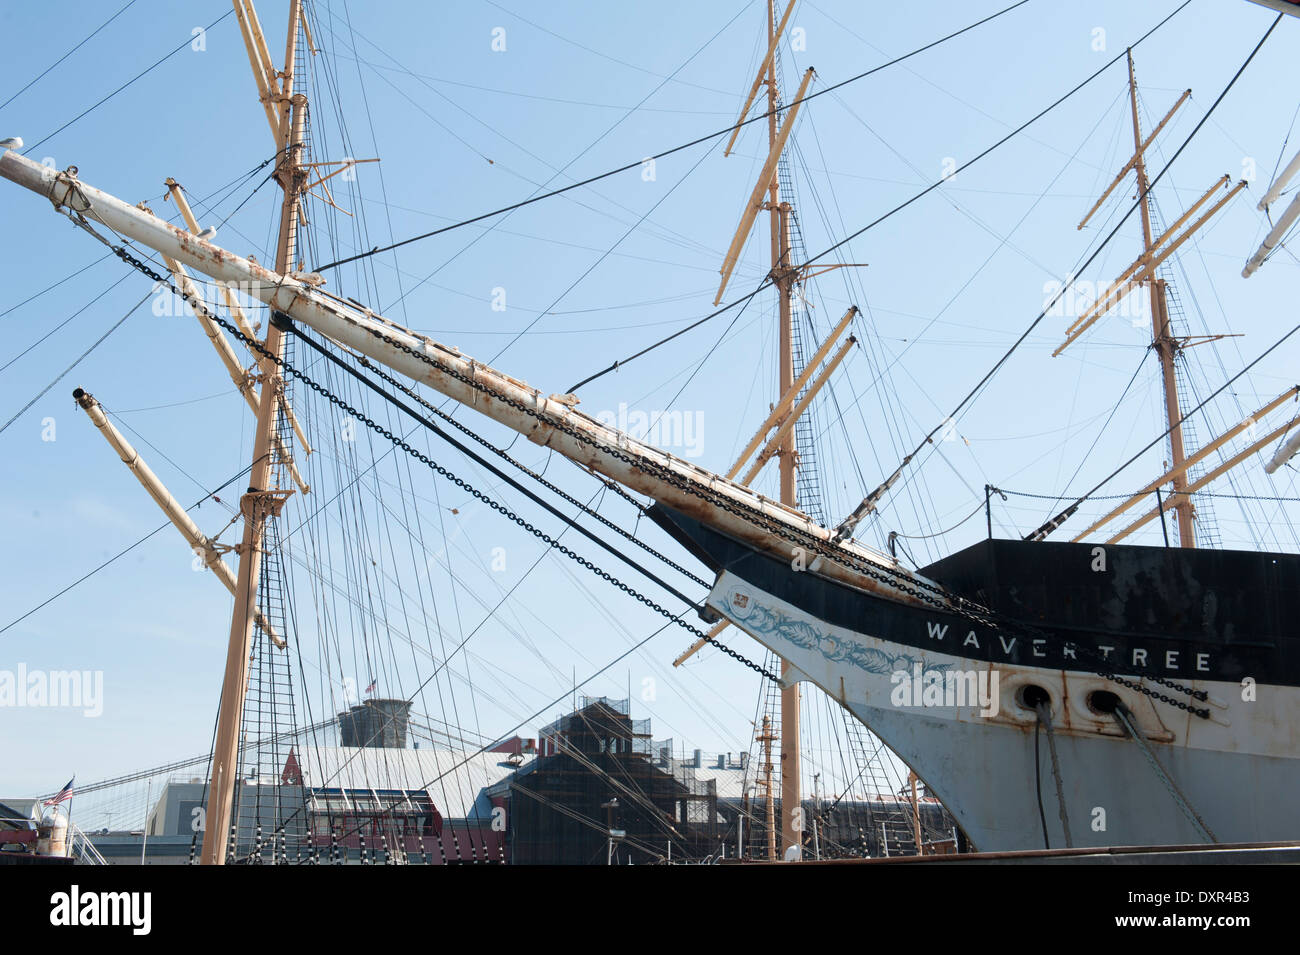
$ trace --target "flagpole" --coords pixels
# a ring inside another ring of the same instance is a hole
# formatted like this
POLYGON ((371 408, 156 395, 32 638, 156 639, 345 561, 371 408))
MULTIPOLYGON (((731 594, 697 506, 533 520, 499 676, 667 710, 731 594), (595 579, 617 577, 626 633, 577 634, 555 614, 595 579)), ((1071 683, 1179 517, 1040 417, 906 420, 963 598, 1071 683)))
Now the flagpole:
POLYGON ((75 843, 75 838, 72 820, 72 808, 73 798, 75 794, 75 773, 71 781, 68 800, 68 809, 67 832, 65 847, 65 852, 68 856, 72 855, 75 843))

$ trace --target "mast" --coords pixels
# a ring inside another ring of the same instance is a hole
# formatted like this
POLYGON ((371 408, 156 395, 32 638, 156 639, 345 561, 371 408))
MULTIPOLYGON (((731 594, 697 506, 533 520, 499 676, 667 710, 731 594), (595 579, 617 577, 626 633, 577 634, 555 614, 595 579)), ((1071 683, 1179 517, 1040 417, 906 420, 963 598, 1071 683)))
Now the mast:
MULTIPOLYGON (((1153 331, 1153 346, 1161 367, 1171 449, 1174 495, 1172 506, 1176 512, 1181 546, 1190 548, 1196 545, 1193 523, 1194 511, 1187 489, 1187 471, 1182 467, 1185 457, 1180 408, 1175 370, 1175 359, 1181 344, 1171 335, 1164 280, 1155 278, 1148 284, 1153 331)), ((1154 246, 1149 209, 1148 185, 1137 101, 1137 89, 1131 48, 1127 54, 1127 59, 1135 154, 1134 161, 1142 224, 1144 257, 1151 257, 1154 246)))
POLYGON ((78 178, 8 151, 0 155, 0 176, 42 196, 54 209, 74 211, 216 280, 246 284, 253 297, 272 308, 272 322, 299 322, 324 336, 485 415, 520 434, 632 490, 643 493, 683 513, 699 515, 715 527, 758 550, 789 560, 791 540, 804 540, 829 560, 813 562, 820 574, 895 603, 932 607, 924 593, 943 594, 940 586, 853 538, 840 540, 807 515, 618 430, 578 410, 573 395, 549 395, 454 348, 402 327, 364 307, 321 291, 319 276, 283 275, 170 224, 78 178), (896 583, 871 567, 897 577, 896 583))
MULTIPOLYGON (((778 175, 774 172, 770 181, 768 202, 773 282, 778 292, 779 347, 778 358, 778 395, 785 395, 794 379, 792 351, 791 299, 796 272, 790 264, 789 220, 790 204, 781 201, 778 175)), ((800 717, 801 687, 796 681, 783 686, 780 694, 781 826, 782 859, 792 846, 802 847, 800 819, 801 796, 800 717)), ((778 445, 780 502, 791 507, 796 505, 796 463, 794 453, 794 433, 791 427, 778 445)), ((776 70, 776 56, 768 58, 767 81, 769 150, 776 148, 778 135, 777 112, 779 91, 776 70)), ((775 0, 767 0, 767 17, 769 48, 776 44, 775 0)), ((781 677, 788 677, 790 663, 782 660, 781 677)))
POLYGON ((772 779, 774 767, 771 758, 772 743, 779 737, 772 732, 770 716, 763 715, 760 735, 756 738, 761 745, 763 753, 762 774, 762 785, 765 792, 765 833, 767 860, 772 863, 778 859, 776 848, 775 801, 772 789, 772 779))
MULTIPOLYGON (((1213 440, 1191 457, 1186 456, 1175 366, 1176 357, 1183 349, 1232 336, 1226 334, 1175 337, 1171 330, 1166 282, 1158 276, 1158 268, 1247 186, 1245 179, 1229 188, 1230 177, 1225 174, 1171 224, 1153 238, 1144 153, 1182 105, 1190 99, 1191 89, 1186 90, 1144 140, 1141 133, 1132 50, 1127 53, 1130 102, 1135 151, 1076 227, 1082 230, 1132 169, 1135 173, 1141 217, 1143 248, 1138 257, 1076 317, 1066 330, 1066 340, 1051 353, 1056 358, 1127 297, 1145 287, 1149 296, 1152 324, 1152 347, 1160 361, 1171 455, 1162 476, 1073 539, 1078 541, 1115 518, 1152 491, 1157 495, 1157 508, 1106 541, 1115 543, 1167 510, 1176 511, 1181 547, 1196 547, 1195 514, 1190 495, 1224 472, 1222 467, 1192 481, 1187 470, 1250 423, 1251 419, 1213 440), (1172 482, 1174 493, 1162 499, 1159 489, 1172 482)), ((1077 504, 1029 534, 1026 539, 1043 540, 1073 514, 1077 504)), ((1275 401, 1256 414, 1261 415, 1279 406, 1275 401)), ((1246 458, 1240 454, 1233 458, 1234 466, 1246 458)))
MULTIPOLYGON (((247 681, 250 644, 254 630, 266 521, 278 513, 291 491, 269 486, 274 477, 271 466, 273 429, 283 383, 277 363, 267 356, 260 361, 261 392, 253 448, 252 469, 247 493, 241 498, 240 509, 245 519, 242 543, 238 546, 239 565, 213 758, 201 862, 206 865, 224 865, 228 848, 243 705, 247 681)), ((291 0, 284 66, 278 100, 281 151, 276 175, 283 192, 275 271, 283 275, 295 271, 299 205, 306 174, 302 162, 307 100, 304 94, 294 92, 294 64, 302 12, 301 0, 291 0)), ((273 322, 269 322, 263 348, 277 357, 283 353, 283 331, 273 322)))

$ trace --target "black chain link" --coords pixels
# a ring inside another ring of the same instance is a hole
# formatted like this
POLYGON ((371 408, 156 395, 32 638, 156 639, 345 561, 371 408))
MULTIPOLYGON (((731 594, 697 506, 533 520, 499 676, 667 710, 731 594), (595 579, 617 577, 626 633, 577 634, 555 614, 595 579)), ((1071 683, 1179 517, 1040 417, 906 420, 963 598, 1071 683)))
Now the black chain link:
POLYGON ((240 329, 211 312, 203 302, 188 294, 122 247, 114 246, 113 250, 118 257, 141 273, 170 289, 188 303, 199 314, 222 327, 248 346, 337 407, 459 488, 531 533, 554 549, 573 560, 642 604, 686 630, 698 639, 708 642, 763 677, 779 684, 781 679, 761 665, 747 658, 656 602, 560 542, 442 466, 287 362, 244 334, 240 329))
MULTIPOLYGON (((619 450, 597 442, 593 438, 548 417, 522 403, 494 391, 473 377, 464 375, 435 361, 431 356, 385 336, 379 329, 368 329, 374 337, 455 379, 631 466, 654 472, 656 477, 719 508, 763 526, 776 535, 796 545, 809 544, 820 555, 899 590, 946 612, 954 612, 983 626, 994 627, 1000 622, 1004 628, 1019 630, 1023 633, 1045 637, 1050 635, 1011 618, 1007 618, 929 583, 922 584, 894 570, 882 567, 883 573, 839 549, 831 550, 830 545, 811 534, 778 522, 762 512, 706 491, 698 485, 684 480, 658 462, 644 457, 633 457, 619 450)), ((1104 667, 1095 667, 1090 672, 1208 720, 1209 710, 1188 705, 1149 688, 1117 677, 1104 667)), ((1153 675, 1146 678, 1203 702, 1209 697, 1206 691, 1192 689, 1172 680, 1153 675)), ((1067 642, 1064 647, 1106 663, 1106 656, 1090 648, 1067 642)))
MULTIPOLYGON (((691 572, 585 504, 516 459, 505 450, 496 446, 436 406, 412 389, 385 372, 363 355, 355 355, 357 362, 375 375, 398 389, 444 421, 535 480, 563 499, 702 587, 709 588, 709 583, 691 572)), ((610 479, 596 475, 606 487, 622 491, 618 485, 610 479)), ((628 495, 628 499, 643 516, 647 509, 628 495)), ((298 335, 296 326, 289 326, 298 335)))

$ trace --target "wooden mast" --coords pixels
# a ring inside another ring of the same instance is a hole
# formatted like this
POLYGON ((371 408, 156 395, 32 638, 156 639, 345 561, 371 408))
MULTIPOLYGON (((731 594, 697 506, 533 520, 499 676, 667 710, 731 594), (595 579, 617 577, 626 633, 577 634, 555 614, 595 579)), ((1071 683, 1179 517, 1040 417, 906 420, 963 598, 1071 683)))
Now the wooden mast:
MULTIPOLYGON (((774 170, 769 186, 769 215, 773 282, 778 291, 779 323, 778 394, 785 395, 794 381, 792 350, 792 317, 791 300, 796 271, 790 263, 789 203, 781 200, 778 173, 774 170)), ((801 689, 798 683, 790 683, 781 689, 780 741, 781 791, 781 850, 783 859, 790 848, 802 846, 801 803, 800 713, 801 689)), ((794 452, 794 431, 790 428, 776 449, 779 460, 780 502, 792 507, 796 505, 796 462, 794 452)), ((777 111, 779 91, 776 70, 776 56, 768 58, 767 85, 769 148, 775 147, 778 135, 777 111)), ((769 49, 776 43, 775 0, 767 0, 769 49)), ((785 679, 791 666, 783 659, 780 673, 785 679)))
POLYGON ((765 791, 765 833, 767 858, 771 863, 778 859, 776 847, 775 802, 772 781, 774 767, 771 758, 772 743, 778 738, 771 729, 771 718, 765 714, 762 719, 762 728, 757 740, 761 744, 763 752, 762 775, 762 785, 765 791))
MULTIPOLYGON (((1171 333, 1164 280, 1155 278, 1150 282, 1149 291, 1153 333, 1153 346, 1161 366, 1172 459, 1174 498, 1172 506, 1176 510, 1181 546, 1195 548, 1194 512, 1191 500, 1186 493, 1187 477, 1185 469, 1181 468, 1185 457, 1180 408, 1175 370, 1175 359, 1180 346, 1171 333)), ((1148 186, 1137 100, 1137 90, 1131 48, 1127 54, 1127 59, 1135 154, 1133 166, 1136 172, 1145 255, 1150 256, 1154 245, 1147 192, 1148 186)))
MULTIPOLYGON (((265 357, 260 362, 261 391, 254 442, 253 460, 248 491, 241 499, 240 509, 245 521, 242 542, 238 548, 239 566, 213 757, 201 862, 206 865, 224 865, 229 843, 236 768, 251 641, 254 628, 266 520, 278 513, 290 491, 268 487, 272 478, 272 437, 283 381, 275 361, 265 357)), ((302 15, 301 0, 291 0, 282 85, 277 94, 281 151, 276 176, 284 192, 276 257, 276 271, 284 275, 295 270, 299 201, 306 174, 302 161, 307 101, 304 95, 294 93, 294 64, 302 15)), ((281 329, 269 321, 263 346, 271 355, 280 356, 283 346, 281 329)))

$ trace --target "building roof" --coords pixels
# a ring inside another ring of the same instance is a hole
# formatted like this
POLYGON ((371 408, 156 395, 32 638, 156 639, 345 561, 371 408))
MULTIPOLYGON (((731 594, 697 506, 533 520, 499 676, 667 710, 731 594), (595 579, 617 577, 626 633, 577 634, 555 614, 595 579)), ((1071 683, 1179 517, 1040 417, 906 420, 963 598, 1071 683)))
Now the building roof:
POLYGON ((304 785, 313 789, 402 790, 426 790, 444 818, 485 818, 490 816, 492 807, 483 790, 509 777, 516 769, 499 753, 469 753, 464 751, 433 748, 408 749, 309 746, 293 751, 304 785))
MULTIPOLYGON (((715 765, 711 766, 706 764, 696 768, 687 767, 697 780, 704 782, 712 780, 716 787, 716 794, 719 799, 740 799, 744 791, 746 771, 740 767, 722 768, 715 765)), ((748 784, 753 787, 754 779, 751 773, 748 784)))

